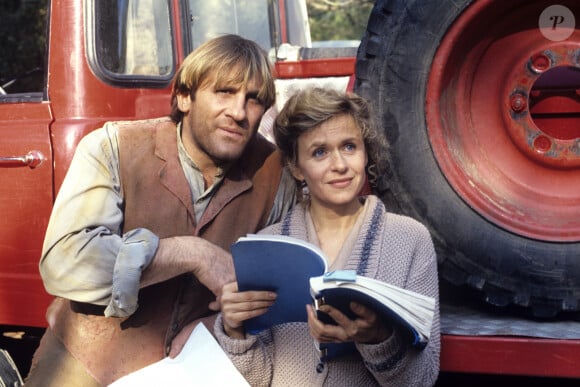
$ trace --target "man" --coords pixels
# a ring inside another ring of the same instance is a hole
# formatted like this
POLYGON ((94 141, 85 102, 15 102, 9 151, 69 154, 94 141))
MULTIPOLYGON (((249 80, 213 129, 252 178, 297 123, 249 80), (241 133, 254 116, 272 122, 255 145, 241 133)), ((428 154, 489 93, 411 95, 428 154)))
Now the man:
POLYGON ((241 235, 252 232, 279 220, 293 202, 294 188, 291 178, 282 172, 279 156, 270 143, 256 134, 262 115, 275 101, 275 88, 267 56, 255 43, 234 35, 226 35, 207 42, 187 57, 174 78, 171 117, 152 120, 110 123, 86 136, 80 143, 55 203, 45 239, 40 271, 47 291, 57 296, 47 312, 49 326, 35 355, 26 386, 106 385, 126 374, 142 367, 180 349, 189 331, 199 318, 210 316, 218 309, 216 298, 224 284, 235 278, 228 247, 241 235))

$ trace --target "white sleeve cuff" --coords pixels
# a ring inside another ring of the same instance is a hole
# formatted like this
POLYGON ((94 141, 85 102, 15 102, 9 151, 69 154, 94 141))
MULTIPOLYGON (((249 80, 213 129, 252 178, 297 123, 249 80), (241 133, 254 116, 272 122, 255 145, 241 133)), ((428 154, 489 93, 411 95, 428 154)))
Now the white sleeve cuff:
POLYGON ((116 260, 114 268, 111 300, 105 310, 105 317, 125 317, 129 316, 135 312, 138 306, 138 295, 140 287, 140 280, 142 272, 150 263, 156 253, 159 243, 159 237, 149 230, 143 228, 139 228, 130 231, 123 235, 123 241, 116 260))

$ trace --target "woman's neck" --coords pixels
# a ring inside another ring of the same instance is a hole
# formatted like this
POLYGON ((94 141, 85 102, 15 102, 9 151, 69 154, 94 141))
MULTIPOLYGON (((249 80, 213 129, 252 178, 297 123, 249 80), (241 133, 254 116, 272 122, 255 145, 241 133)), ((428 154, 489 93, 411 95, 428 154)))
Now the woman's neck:
POLYGON ((311 201, 309 211, 321 248, 327 256, 330 265, 336 259, 343 245, 343 243, 347 238, 363 209, 363 205, 358 200, 347 208, 343 208, 339 211, 318 205, 311 201))

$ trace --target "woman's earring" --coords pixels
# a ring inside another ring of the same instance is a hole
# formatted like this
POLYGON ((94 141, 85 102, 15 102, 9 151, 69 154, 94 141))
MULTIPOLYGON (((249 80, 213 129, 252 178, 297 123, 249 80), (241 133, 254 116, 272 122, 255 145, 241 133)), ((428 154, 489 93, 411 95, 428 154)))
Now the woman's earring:
POLYGON ((305 180, 301 180, 300 182, 300 186, 303 199, 309 197, 309 189, 307 184, 305 180))

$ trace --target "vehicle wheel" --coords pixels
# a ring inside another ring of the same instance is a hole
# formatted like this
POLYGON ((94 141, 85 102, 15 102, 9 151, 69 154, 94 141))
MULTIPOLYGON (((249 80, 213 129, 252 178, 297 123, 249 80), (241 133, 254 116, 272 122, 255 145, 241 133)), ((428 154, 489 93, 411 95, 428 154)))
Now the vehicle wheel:
POLYGON ((380 195, 391 210, 412 216, 429 227, 435 243, 442 277, 457 285, 466 284, 480 291, 488 303, 499 306, 520 305, 537 317, 552 317, 563 311, 580 311, 580 30, 574 24, 564 32, 568 37, 550 35, 574 21, 570 14, 580 16, 580 5, 575 1, 558 1, 560 8, 547 10, 552 1, 451 0, 447 1, 377 0, 357 55, 355 91, 370 100, 388 141, 389 171, 382 178, 380 195), (546 17, 558 17, 550 27, 546 28, 546 17))

